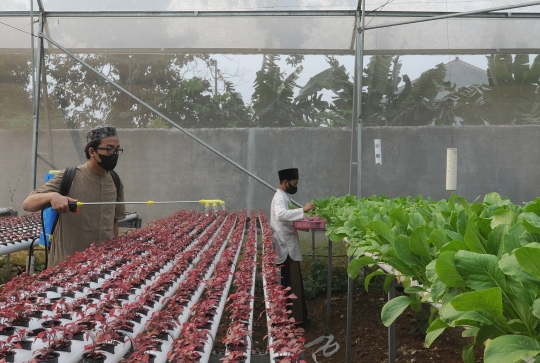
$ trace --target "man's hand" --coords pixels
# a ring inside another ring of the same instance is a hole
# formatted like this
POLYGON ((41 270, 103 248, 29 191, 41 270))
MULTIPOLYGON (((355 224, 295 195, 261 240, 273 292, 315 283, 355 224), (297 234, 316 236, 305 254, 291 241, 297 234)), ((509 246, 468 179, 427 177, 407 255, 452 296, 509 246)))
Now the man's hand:
POLYGON ((315 209, 315 205, 312 203, 307 203, 303 208, 304 213, 306 213, 310 211, 315 209))
POLYGON ((62 195, 58 193, 53 193, 55 194, 51 195, 50 202, 52 209, 58 213, 68 213, 69 211, 69 207, 68 202, 77 202, 77 199, 70 198, 62 195))

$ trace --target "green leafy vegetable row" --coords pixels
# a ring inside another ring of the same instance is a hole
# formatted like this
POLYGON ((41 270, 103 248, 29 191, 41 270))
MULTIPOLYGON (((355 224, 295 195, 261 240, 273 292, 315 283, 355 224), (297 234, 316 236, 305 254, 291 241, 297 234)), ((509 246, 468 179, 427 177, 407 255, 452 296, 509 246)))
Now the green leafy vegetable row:
POLYGON ((430 345, 448 327, 462 327, 464 336, 475 338, 474 342, 463 349, 463 360, 467 363, 475 362, 474 345, 485 346, 484 359, 485 363, 511 363, 533 358, 536 363, 540 363, 540 198, 521 207, 491 192, 480 202, 469 203, 464 198, 453 195, 447 200, 436 201, 420 197, 390 198, 381 196, 359 199, 353 196, 335 197, 314 200, 317 215, 327 220, 327 235, 333 242, 347 241, 349 255, 354 257, 348 267, 349 276, 355 279, 364 265, 375 268, 365 279, 366 290, 372 277, 376 275, 386 275, 386 288, 396 276, 377 267, 382 262, 391 266, 401 274, 407 295, 392 299, 384 307, 380 316, 387 327, 409 306, 419 312, 423 303, 430 303, 432 314, 426 337, 426 346, 430 345), (412 281, 417 281, 420 286, 413 286, 412 281))

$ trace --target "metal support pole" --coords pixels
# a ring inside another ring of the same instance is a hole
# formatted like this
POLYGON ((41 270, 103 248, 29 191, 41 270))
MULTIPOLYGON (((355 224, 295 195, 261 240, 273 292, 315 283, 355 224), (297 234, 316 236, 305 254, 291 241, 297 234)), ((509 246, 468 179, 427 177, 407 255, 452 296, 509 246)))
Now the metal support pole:
POLYGON ((11 277, 11 262, 10 260, 11 254, 7 254, 7 276, 10 277, 11 277))
MULTIPOLYGON (((355 120, 357 120, 357 197, 361 199, 362 191, 362 102, 362 92, 364 44, 365 12, 365 0, 361 0, 361 7, 357 13, 356 21, 357 29, 356 43, 355 70, 355 78, 354 101, 356 106, 353 111, 355 120)), ((346 344, 346 363, 351 363, 352 355, 352 329, 353 299, 354 281, 348 276, 347 309, 346 344)), ((349 259, 349 264, 352 260, 352 255, 349 259)))
MULTIPOLYGON (((120 90, 142 105, 150 110, 168 122, 174 127, 181 131, 195 141, 208 149, 245 173, 273 191, 274 193, 276 191, 276 187, 263 180, 235 162, 231 159, 197 137, 173 121, 165 115, 130 92, 92 67, 59 44, 43 33, 40 33, 39 36, 45 39, 66 54, 89 69, 95 74, 120 90)), ((292 199, 289 199, 292 203, 300 207, 302 206, 301 204, 292 199)))
MULTIPOLYGON (((388 351, 389 363, 396 363, 396 320, 388 328, 388 351)), ((388 295, 388 301, 392 300, 395 296, 396 279, 394 279, 390 285, 390 289, 388 295)))
MULTIPOLYGON (((50 112, 48 92, 48 87, 46 70, 44 45, 41 37, 40 39, 41 49, 41 61, 42 67, 40 67, 41 71, 41 83, 43 88, 42 92, 43 96, 43 101, 45 121, 47 129, 48 135, 48 164, 54 169, 56 169, 54 157, 54 149, 52 137, 52 129, 51 125, 50 112)), ((45 26, 45 18, 43 22, 43 27, 45 26)), ((39 31, 43 33, 43 28, 39 31)))
POLYGON ((31 35, 31 63, 32 67, 31 72, 32 89, 33 113, 33 135, 32 152, 31 187, 32 190, 36 188, 37 160, 38 129, 38 121, 36 113, 38 106, 36 100, 35 70, 34 38, 34 21, 33 4, 33 0, 30 0, 30 21, 31 25, 30 29, 31 35))
POLYGON ((361 193, 362 180, 361 176, 362 172, 362 99, 363 77, 364 40, 365 12, 365 0, 362 0, 362 16, 357 15, 357 26, 358 28, 356 44, 356 55, 355 59, 356 67, 356 72, 354 96, 354 101, 356 102, 355 115, 355 120, 357 120, 357 184, 358 182, 357 196, 361 199, 362 191, 361 193))
MULTIPOLYGON (((348 276, 347 301, 347 313, 346 336, 346 362, 351 363, 352 359, 352 329, 353 297, 354 281, 348 276)), ((349 259, 349 265, 353 258, 352 255, 349 259)))
MULTIPOLYGON (((33 41, 32 44, 32 67, 33 97, 33 105, 34 109, 33 114, 34 121, 33 132, 32 177, 32 190, 36 188, 37 176, 38 143, 39 133, 39 123, 41 79, 41 72, 43 63, 43 39, 40 37, 38 44, 38 61, 37 68, 34 61, 33 48, 33 41)), ((43 25, 44 19, 43 14, 40 14, 39 23, 39 32, 43 32, 43 25)), ((33 21, 32 23, 32 30, 33 28, 33 21)))
POLYGON ((313 229, 311 230, 312 238, 312 262, 316 261, 315 260, 315 230, 313 229))
POLYGON ((332 249, 333 245, 331 244, 333 243, 329 238, 328 241, 328 255, 327 278, 327 302, 326 319, 326 323, 328 327, 330 325, 331 317, 331 298, 332 276, 332 259, 333 253, 332 249))

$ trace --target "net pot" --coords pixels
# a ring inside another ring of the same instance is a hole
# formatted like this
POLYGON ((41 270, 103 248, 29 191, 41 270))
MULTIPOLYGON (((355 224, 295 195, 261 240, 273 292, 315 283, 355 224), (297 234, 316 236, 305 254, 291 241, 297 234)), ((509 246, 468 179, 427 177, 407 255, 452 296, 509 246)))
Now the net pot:
POLYGON ((82 354, 82 359, 83 363, 104 363, 107 357, 103 354, 99 352, 96 353, 96 356, 91 356, 92 354, 91 352, 87 352, 82 354))

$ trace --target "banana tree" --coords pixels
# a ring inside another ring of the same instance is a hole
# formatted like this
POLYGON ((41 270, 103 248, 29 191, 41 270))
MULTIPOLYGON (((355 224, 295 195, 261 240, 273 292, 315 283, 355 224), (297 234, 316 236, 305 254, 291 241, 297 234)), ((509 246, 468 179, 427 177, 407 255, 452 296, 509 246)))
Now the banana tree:
POLYGON ((287 76, 281 72, 280 67, 276 64, 280 57, 276 55, 265 55, 264 58, 262 69, 258 71, 254 84, 255 88, 252 98, 251 113, 252 111, 252 122, 256 125, 262 127, 276 127, 292 126, 296 125, 297 121, 302 118, 293 101, 294 89, 299 75, 303 69, 301 65, 297 67, 292 73, 287 76))
POLYGON ((334 57, 328 56, 325 58, 330 67, 314 76, 302 87, 295 99, 297 106, 302 112, 305 118, 327 126, 346 126, 350 125, 352 115, 353 101, 354 85, 344 66, 340 64, 334 57), (322 100, 320 92, 324 90, 330 90, 334 95, 331 103, 322 100))
POLYGON ((460 88, 448 96, 456 102, 456 114, 462 118, 466 124, 519 124, 540 123, 540 110, 538 90, 538 83, 540 79, 540 56, 536 56, 533 62, 529 65, 529 55, 509 55, 494 54, 486 56, 488 65, 488 84, 474 85, 460 88))
MULTIPOLYGON (((442 63, 425 72, 413 83, 407 75, 401 76, 401 64, 398 56, 373 55, 363 73, 362 116, 365 125, 411 125, 450 124, 454 123, 453 102, 446 100, 439 100, 437 97, 441 91, 452 90, 450 83, 444 81, 447 71, 442 63), (400 91, 398 85, 402 82, 406 83, 400 91)), ((343 124, 348 124, 352 113, 354 84, 345 70, 335 59, 328 57, 328 61, 331 67, 313 77, 309 81, 301 90, 295 100, 299 102, 317 98, 317 93, 325 89, 334 92, 333 103, 320 110, 315 108, 313 112, 338 111, 344 120, 343 124)))

